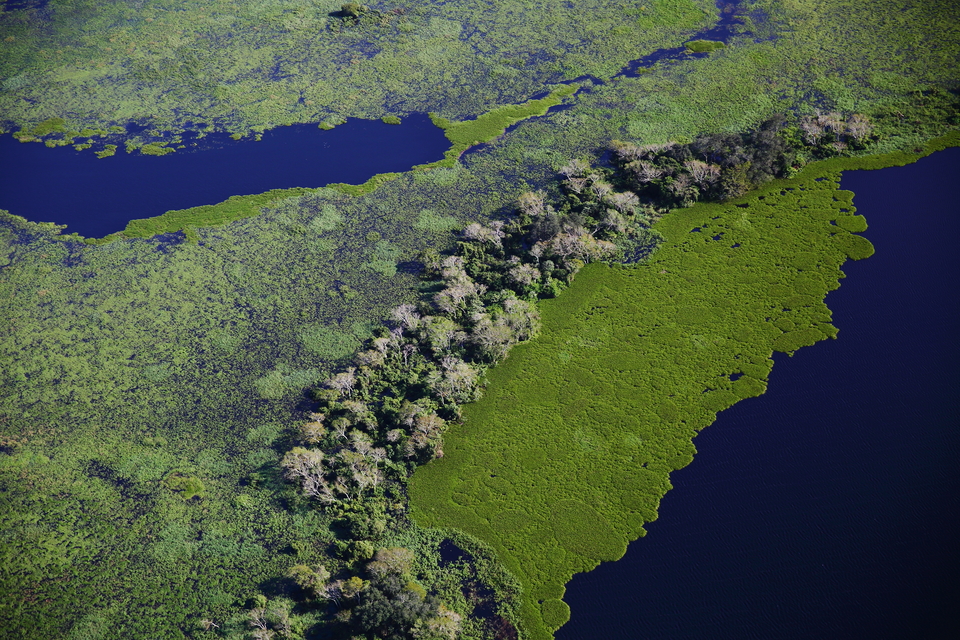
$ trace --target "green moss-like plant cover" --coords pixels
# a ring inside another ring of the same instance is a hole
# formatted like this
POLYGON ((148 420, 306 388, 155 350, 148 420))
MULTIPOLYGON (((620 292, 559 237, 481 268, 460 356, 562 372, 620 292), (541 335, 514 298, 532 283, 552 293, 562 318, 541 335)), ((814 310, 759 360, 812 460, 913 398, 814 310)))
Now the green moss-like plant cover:
POLYGON ((352 185, 344 183, 335 183, 328 185, 328 187, 352 196, 360 196, 368 194, 374 191, 387 182, 394 180, 400 176, 400 173, 385 173, 375 175, 365 182, 359 185, 352 185))
POLYGON ((40 124, 41 135, 61 135, 64 129, 105 128, 131 121, 148 122, 158 130, 175 131, 193 122, 214 123, 218 130, 250 132, 287 124, 321 121, 336 115, 371 119, 434 110, 449 118, 465 119, 534 94, 554 83, 585 74, 609 78, 639 52, 654 50, 685 39, 717 18, 712 0, 656 0, 641 8, 595 0, 546 4, 529 0, 493 0, 486 2, 427 0, 411 4, 387 3, 346 21, 338 0, 307 2, 245 0, 184 3, 178 0, 148 0, 134 5, 116 0, 79 0, 68 5, 55 2, 41 9, 31 6, 0 13, 4 55, 0 59, 0 113, 18 129, 33 130, 40 124))
POLYGON ((397 125, 401 124, 401 118, 391 115, 389 115, 382 118, 381 119, 384 123, 393 125, 397 125))
POLYGON ((195 497, 204 497, 205 493, 204 485, 200 479, 193 477, 188 477, 177 474, 173 474, 167 478, 164 483, 169 489, 177 493, 185 500, 189 500, 195 497))
POLYGON ((313 190, 304 188, 272 190, 261 194, 242 196, 233 196, 221 203, 214 205, 204 205, 181 210, 169 211, 164 214, 150 218, 131 220, 123 232, 109 236, 109 240, 120 237, 135 238, 146 238, 163 233, 178 231, 191 227, 209 227, 256 215, 264 208, 284 199, 305 194, 313 190))
POLYGON ((100 151, 95 152, 95 155, 99 158, 104 158, 112 156, 116 154, 117 145, 108 144, 100 151))
POLYGON ((472 146, 491 141, 504 134, 508 127, 528 118, 545 115, 550 108, 560 104, 563 98, 575 94, 580 85, 570 84, 556 88, 545 98, 530 100, 521 104, 503 106, 486 113, 473 120, 454 122, 431 113, 431 119, 436 125, 444 130, 446 136, 452 143, 452 148, 446 152, 444 160, 424 165, 419 165, 418 169, 427 169, 435 167, 452 167, 464 152, 472 146))
POLYGON ((160 156, 166 155, 170 153, 174 153, 177 149, 169 147, 165 147, 158 143, 150 143, 140 147, 140 153, 145 155, 160 156))
POLYGON ((717 41, 701 39, 702 40, 695 40, 684 43, 684 46, 690 51, 696 53, 712 52, 724 48, 725 44, 721 41, 717 41))
MULTIPOLYGON (((817 162, 794 179, 777 181, 742 199, 724 204, 702 204, 670 214, 655 226, 667 240, 647 264, 631 267, 588 266, 562 297, 542 304, 544 330, 539 340, 516 347, 510 357, 490 374, 487 393, 481 401, 465 408, 463 425, 447 433, 444 457, 418 469, 409 487, 414 517, 423 526, 456 527, 491 545, 524 586, 523 617, 529 639, 545 640, 570 617, 561 599, 570 576, 623 556, 627 543, 645 534, 643 524, 655 520, 660 499, 671 487, 668 475, 693 460, 695 434, 713 422, 717 412, 766 390, 774 350, 788 352, 838 335, 823 297, 838 286, 843 261, 871 256, 873 245, 835 222, 851 217, 853 193, 838 189, 839 170, 897 165, 920 157, 902 153, 870 158, 817 162)), ((923 153, 960 142, 954 135, 932 142, 923 153)))

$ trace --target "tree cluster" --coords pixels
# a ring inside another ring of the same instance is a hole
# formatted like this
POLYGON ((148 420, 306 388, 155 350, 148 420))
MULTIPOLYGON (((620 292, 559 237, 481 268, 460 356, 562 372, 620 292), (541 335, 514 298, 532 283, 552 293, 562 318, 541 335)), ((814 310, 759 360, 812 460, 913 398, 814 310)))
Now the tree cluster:
POLYGON ((737 197, 760 183, 789 174, 805 146, 828 145, 837 153, 836 141, 842 136, 861 143, 871 135, 868 118, 855 114, 845 120, 833 113, 800 119, 798 127, 787 127, 784 116, 773 117, 752 132, 703 135, 690 143, 636 144, 613 141, 614 167, 598 168, 576 159, 560 169, 563 197, 551 204, 542 191, 521 194, 513 216, 487 224, 472 223, 463 230, 454 254, 425 253, 426 294, 418 304, 402 304, 347 368, 328 379, 313 394, 319 405, 299 432, 303 445, 291 449, 281 462, 287 479, 298 481, 307 496, 327 505, 350 503, 360 497, 382 493, 385 483, 404 480, 416 465, 442 455, 442 435, 448 423, 459 419, 461 405, 479 398, 483 372, 506 356, 513 345, 533 337, 540 327, 535 299, 555 296, 587 262, 602 260, 621 260, 648 252, 659 240, 648 225, 670 207, 687 206, 700 199, 721 200, 737 197))
POLYGON ((449 421, 459 419, 461 405, 479 398, 481 378, 486 368, 503 359, 514 344, 530 339, 540 329, 535 299, 557 294, 586 262, 617 258, 623 245, 644 236, 649 218, 641 209, 636 194, 616 191, 583 163, 575 162, 565 169, 571 175, 589 175, 581 193, 570 192, 558 210, 546 202, 544 193, 526 193, 520 197, 516 214, 507 221, 470 225, 463 231, 455 254, 443 256, 433 251, 424 256, 427 293, 418 305, 404 304, 393 310, 390 321, 355 357, 353 365, 326 380, 313 394, 319 405, 299 431, 303 446, 293 447, 281 463, 287 478, 299 482, 307 496, 327 505, 348 503, 364 495, 377 494, 386 482, 403 480, 416 465, 442 455, 442 435, 449 421))
MULTIPOLYGON (((333 637, 372 638, 383 640, 454 640, 459 634, 462 618, 425 590, 417 581, 413 573, 415 554, 405 547, 379 548, 375 554, 360 570, 360 575, 332 580, 329 571, 322 565, 296 565, 286 574, 316 601, 334 604, 338 609, 329 629, 333 637)), ((255 640, 303 640, 317 617, 299 610, 293 601, 285 598, 268 599, 260 594, 247 614, 245 624, 248 636, 255 640)), ((207 630, 220 629, 212 620, 201 621, 201 627, 207 630)), ((236 630, 230 624, 228 631, 236 630)))
MULTIPOLYGON (((288 575, 315 600, 339 604, 335 622, 340 630, 354 635, 383 638, 455 638, 460 617, 437 602, 409 577, 412 555, 407 549, 376 549, 388 526, 387 502, 417 465, 443 455, 442 435, 449 423, 460 418, 461 405, 479 398, 484 371, 505 357, 512 346, 536 335, 540 325, 535 299, 556 295, 587 262, 620 258, 623 246, 650 236, 646 227, 650 220, 635 194, 616 191, 584 163, 574 162, 567 168, 592 180, 582 194, 568 193, 555 209, 541 192, 523 194, 511 219, 486 225, 472 224, 463 229, 455 252, 444 256, 432 250, 423 255, 424 294, 418 304, 402 304, 354 358, 352 365, 327 379, 312 394, 319 404, 299 430, 300 445, 287 452, 281 463, 286 479, 299 483, 305 495, 330 509, 342 534, 334 544, 339 555, 351 563, 365 563, 365 577, 354 575, 334 580, 323 566, 296 565, 288 575)), ((285 637, 285 609, 266 604, 251 611, 250 624, 258 638, 285 637)))
POLYGON ((410 639, 451 640, 457 637, 460 628, 461 616, 447 608, 415 581, 411 574, 414 557, 413 552, 404 547, 379 549, 373 560, 367 564, 365 570, 368 577, 354 607, 340 612, 341 623, 349 625, 355 632, 386 640, 406 640, 410 639))
MULTIPOLYGON (((722 201, 738 197, 770 180, 787 176, 807 161, 864 149, 873 137, 874 128, 866 115, 854 114, 846 118, 837 113, 818 114, 801 117, 794 126, 789 126, 785 117, 778 115, 762 123, 757 129, 743 133, 716 133, 703 135, 686 144, 675 142, 639 145, 617 141, 610 143, 620 179, 647 205, 662 213, 672 208, 690 206, 699 200, 722 201)), ((568 188, 578 187, 568 179, 568 188)))

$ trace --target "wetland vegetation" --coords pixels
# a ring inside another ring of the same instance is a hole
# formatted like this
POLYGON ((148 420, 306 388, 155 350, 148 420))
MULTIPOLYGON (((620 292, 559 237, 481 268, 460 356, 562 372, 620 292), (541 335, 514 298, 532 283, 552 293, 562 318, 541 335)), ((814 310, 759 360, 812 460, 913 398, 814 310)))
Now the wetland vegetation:
POLYGON ((744 2, 735 8, 742 22, 723 48, 618 77, 627 63, 657 49, 687 44, 716 18, 712 2, 665 0, 630 4, 421 3, 415 8, 384 5, 344 16, 341 3, 45 3, 3 12, 0 107, 6 130, 53 145, 92 144, 87 153, 141 148, 196 129, 247 135, 292 122, 342 123, 345 117, 390 118, 431 111, 456 151, 435 167, 377 177, 366 185, 270 193, 150 221, 97 245, 6 213, 0 223, 2 403, 0 407, 1 589, 0 617, 12 638, 546 637, 567 618, 562 586, 572 573, 618 556, 654 517, 673 470, 691 461, 693 435, 726 406, 763 391, 773 348, 788 352, 836 334, 822 296, 837 285, 843 260, 870 254, 848 194, 836 188, 837 171, 870 162, 853 156, 897 152, 873 164, 908 161, 931 139, 956 129, 957 25, 950 2, 744 2), (584 263, 599 259, 647 259, 638 266, 591 265, 554 301, 584 263), (539 311, 543 333, 504 359, 507 347, 533 334, 539 311), (485 384, 486 398, 459 410, 485 384))

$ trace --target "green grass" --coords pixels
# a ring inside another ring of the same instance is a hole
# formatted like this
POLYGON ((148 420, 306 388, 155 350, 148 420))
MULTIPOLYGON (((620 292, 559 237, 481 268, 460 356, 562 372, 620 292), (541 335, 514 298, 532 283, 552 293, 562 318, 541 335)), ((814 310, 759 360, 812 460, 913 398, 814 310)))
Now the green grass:
POLYGON ((721 41, 703 40, 694 40, 684 43, 685 47, 692 52, 697 53, 712 52, 724 48, 725 44, 721 41))
POLYGON ((503 106, 486 113, 473 120, 454 122, 431 113, 432 122, 442 129, 453 147, 447 151, 443 160, 425 165, 420 165, 418 169, 425 170, 437 167, 453 167, 465 151, 471 147, 491 141, 503 135, 508 127, 532 117, 545 115, 549 108, 560 104, 564 98, 574 94, 580 86, 573 84, 557 87, 546 97, 525 102, 521 104, 503 106))
MULTIPOLYGON (((670 487, 670 473, 689 464, 695 452, 692 437, 713 422, 717 412, 766 390, 774 350, 789 352, 838 335, 823 297, 838 286, 844 260, 870 257, 873 245, 844 228, 865 229, 862 217, 853 216, 852 192, 838 190, 839 170, 897 165, 917 160, 916 153, 817 163, 794 179, 778 181, 729 205, 704 204, 671 213, 654 227, 668 240, 646 265, 631 267, 587 266, 561 298, 542 304, 543 332, 537 341, 516 347, 508 359, 491 373, 485 398, 464 410, 464 424, 447 433, 444 457, 418 469, 409 485, 413 513, 420 525, 458 528, 492 546, 524 587, 523 618, 530 639, 545 640, 570 617, 561 599, 570 576, 623 556, 627 543, 645 534, 644 524, 656 519, 659 501, 670 487)), ((959 135, 930 143, 926 152, 960 143, 959 135)))

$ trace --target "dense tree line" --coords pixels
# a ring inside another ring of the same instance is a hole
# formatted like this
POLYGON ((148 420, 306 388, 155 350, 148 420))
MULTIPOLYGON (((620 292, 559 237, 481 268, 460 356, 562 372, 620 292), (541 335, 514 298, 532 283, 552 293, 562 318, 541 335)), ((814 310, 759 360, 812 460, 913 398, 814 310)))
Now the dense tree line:
MULTIPOLYGON (((808 161, 865 149, 873 137, 874 128, 867 116, 856 113, 845 118, 836 112, 800 117, 792 126, 784 115, 777 115, 765 121, 755 130, 742 133, 716 133, 703 135, 686 144, 674 142, 640 145, 614 140, 610 146, 619 178, 647 205, 662 213, 672 208, 690 206, 700 200, 721 201, 739 197, 756 187, 775 178, 787 177, 808 161)), ((581 174, 568 171, 565 182, 567 189, 578 192, 591 182, 581 174)))
MULTIPOLYGON (((430 596, 408 576, 413 552, 380 546, 389 522, 387 505, 417 465, 443 455, 442 436, 449 423, 460 418, 461 405, 479 399, 484 371, 505 357, 513 345, 531 338, 540 330, 536 299, 554 296, 570 283, 580 268, 591 261, 621 259, 639 247, 649 250, 658 238, 647 228, 652 218, 633 192, 617 192, 598 175, 586 192, 566 197, 553 206, 541 191, 522 194, 510 219, 466 226, 454 252, 444 255, 431 250, 422 256, 425 294, 418 304, 402 304, 345 369, 327 379, 312 393, 318 406, 299 430, 300 445, 288 450, 281 463, 285 477, 300 484, 303 494, 336 514, 342 534, 333 547, 354 568, 332 578, 326 568, 297 565, 289 574, 313 600, 338 603, 340 610, 331 622, 348 635, 373 638, 455 638, 460 617, 430 596)), ((263 602, 251 612, 250 623, 257 638, 283 637, 276 606, 263 602)), ((586 163, 572 163, 587 173, 586 163)))
MULTIPOLYGON (((348 502, 374 492, 388 482, 402 480, 419 464, 442 455, 441 435, 450 421, 459 419, 461 405, 478 399, 484 370, 504 358, 514 344, 530 339, 539 331, 539 317, 534 301, 539 297, 555 296, 587 262, 623 258, 623 248, 640 243, 651 246, 657 238, 646 228, 651 218, 633 192, 617 192, 598 175, 592 175, 589 187, 579 194, 570 193, 558 209, 547 202, 543 192, 523 194, 511 219, 484 225, 475 223, 465 227, 453 255, 430 252, 423 256, 429 291, 418 305, 404 304, 394 309, 388 324, 356 355, 353 365, 326 380, 313 394, 319 405, 299 431, 303 445, 289 451, 281 462, 287 477, 300 483, 306 495, 326 505, 348 502)), ((574 163, 578 173, 588 172, 586 163, 574 163)))

